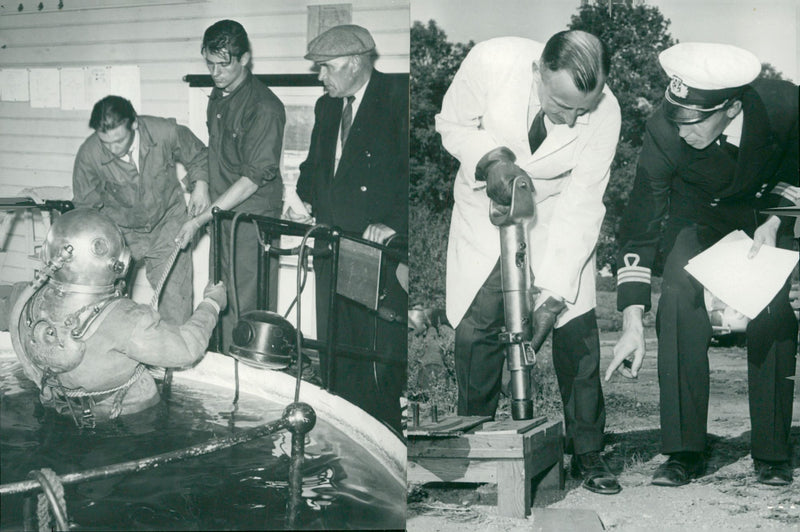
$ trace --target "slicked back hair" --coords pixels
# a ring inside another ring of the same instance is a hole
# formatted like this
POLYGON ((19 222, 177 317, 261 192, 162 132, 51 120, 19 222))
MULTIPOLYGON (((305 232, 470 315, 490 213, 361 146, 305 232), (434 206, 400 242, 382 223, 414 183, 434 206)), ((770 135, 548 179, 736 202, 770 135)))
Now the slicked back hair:
POLYGON ((557 33, 548 40, 542 53, 541 62, 549 71, 567 70, 571 75, 575 85, 582 93, 589 93, 596 89, 599 83, 607 78, 610 67, 610 61, 609 54, 605 45, 600 39, 589 33, 578 30, 570 30, 557 33))
POLYGON ((93 108, 90 119, 89 126, 96 131, 103 132, 116 128, 123 124, 130 130, 137 115, 130 101, 122 97, 111 95, 105 97, 97 102, 93 108))
POLYGON ((240 60, 243 54, 250 51, 251 48, 248 36, 243 26, 239 23, 235 21, 226 19, 217 22, 212 25, 205 31, 202 43, 201 52, 206 51, 213 55, 228 56, 240 60))

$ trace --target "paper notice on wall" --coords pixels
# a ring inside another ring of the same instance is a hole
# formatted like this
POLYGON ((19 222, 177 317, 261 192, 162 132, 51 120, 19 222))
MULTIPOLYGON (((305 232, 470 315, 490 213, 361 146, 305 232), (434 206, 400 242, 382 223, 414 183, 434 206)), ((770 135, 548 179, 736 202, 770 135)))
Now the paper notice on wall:
POLYGON ((308 6, 307 27, 307 41, 309 42, 317 36, 335 26, 352 23, 352 4, 332 4, 308 6))
POLYGON ((2 69, 0 72, 0 100, 7 101, 20 102, 29 100, 29 96, 28 69, 2 69))
POLYGON ((85 68, 86 82, 86 97, 91 106, 95 103, 109 94, 108 70, 111 68, 107 66, 100 66, 98 67, 91 67, 85 68))
POLYGON ((90 110, 96 102, 109 95, 121 96, 129 100, 138 112, 141 107, 141 96, 139 66, 122 65, 118 66, 101 66, 61 69, 61 108, 65 110, 90 110))
POLYGON ((31 69, 29 73, 30 101, 31 108, 56 108, 60 107, 60 79, 59 70, 55 69, 31 69))
POLYGON ((137 112, 141 111, 141 95, 140 70, 138 66, 134 65, 116 65, 108 68, 106 81, 107 85, 108 94, 121 96, 129 100, 137 112))
POLYGON ((62 110, 81 110, 88 109, 86 94, 86 86, 85 73, 83 68, 62 68, 60 72, 60 97, 62 110))

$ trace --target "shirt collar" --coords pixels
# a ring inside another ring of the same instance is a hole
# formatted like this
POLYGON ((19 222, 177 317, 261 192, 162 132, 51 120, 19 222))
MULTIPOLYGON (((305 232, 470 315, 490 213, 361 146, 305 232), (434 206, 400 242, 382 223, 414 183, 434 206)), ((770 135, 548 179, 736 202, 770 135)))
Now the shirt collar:
MULTIPOLYGON (((539 85, 537 81, 537 77, 531 68, 531 74, 532 78, 531 83, 531 90, 532 92, 529 99, 529 111, 530 113, 528 126, 529 128, 534 118, 541 108, 541 103, 539 97, 539 85)), ((585 125, 590 123, 590 116, 594 110, 592 110, 576 118, 576 122, 585 125)), ((557 127, 549 118, 545 113, 544 118, 544 123, 548 133, 553 127, 557 127)), ((605 86, 601 98, 601 99, 605 97, 605 86)), ((533 64, 538 66, 538 62, 534 60, 533 64)))
MULTIPOLYGON (((371 75, 367 80, 353 95, 355 98, 352 105, 353 109, 353 116, 355 116, 357 110, 363 100, 364 95, 371 79, 371 75)), ((343 101, 343 105, 346 105, 347 98, 346 97, 342 99, 343 101)))
POLYGON ((229 99, 235 95, 242 90, 244 86, 248 85, 253 75, 249 69, 246 69, 245 79, 232 91, 226 96, 223 90, 215 86, 212 90, 210 95, 210 99, 218 100, 229 99))
POLYGON ((138 156, 140 148, 140 134, 138 128, 133 131, 134 137, 129 153, 133 153, 134 160, 138 161, 138 156))
MULTIPOLYGON (((118 159, 123 159, 127 158, 127 154, 128 153, 132 153, 138 167, 138 159, 140 143, 140 129, 133 130, 134 139, 128 151, 124 156, 118 157, 108 150, 98 138, 97 141, 100 146, 101 153, 104 157, 102 161, 103 166, 111 163, 118 159)), ((141 123, 139 123, 139 128, 141 128, 141 123)), ((95 137, 96 133, 94 133, 95 137)))
POLYGON ((724 130, 722 134, 726 136, 726 142, 735 146, 739 147, 740 145, 743 127, 743 111, 740 111, 733 119, 724 130))

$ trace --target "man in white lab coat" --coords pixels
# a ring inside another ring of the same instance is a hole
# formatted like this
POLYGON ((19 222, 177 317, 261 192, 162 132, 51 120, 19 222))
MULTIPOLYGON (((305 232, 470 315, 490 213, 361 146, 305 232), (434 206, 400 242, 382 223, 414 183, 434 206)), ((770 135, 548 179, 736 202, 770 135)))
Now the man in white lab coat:
POLYGON ((621 116, 616 98, 605 85, 610 63, 604 45, 593 35, 579 31, 558 32, 544 45, 527 39, 511 37, 493 39, 477 44, 464 60, 446 94, 435 124, 445 148, 461 162, 454 186, 455 203, 450 230, 447 264, 447 317, 456 328, 455 362, 459 390, 458 415, 494 415, 499 398, 505 352, 496 335, 505 322, 499 265, 500 249, 499 230, 489 219, 490 200, 507 205, 510 200, 510 184, 515 176, 526 172, 533 180, 537 212, 529 234, 529 252, 535 287, 542 290, 534 305, 534 321, 544 324, 534 334, 545 334, 553 327, 553 359, 564 406, 567 450, 574 453, 572 471, 590 491, 608 494, 618 493, 621 487, 602 459, 605 412, 599 373, 599 340, 595 312, 595 247, 605 210, 602 200, 619 135, 621 116))

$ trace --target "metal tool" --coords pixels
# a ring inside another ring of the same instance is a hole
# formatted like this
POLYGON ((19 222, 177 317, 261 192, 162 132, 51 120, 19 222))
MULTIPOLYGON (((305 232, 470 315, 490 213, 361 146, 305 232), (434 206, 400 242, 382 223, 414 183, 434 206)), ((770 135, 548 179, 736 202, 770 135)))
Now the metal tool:
POLYGON ((535 362, 535 354, 530 345, 533 334, 531 318, 530 292, 531 288, 531 272, 528 255, 528 231, 534 215, 533 185, 529 175, 519 175, 513 180, 510 206, 504 206, 491 202, 490 220, 500 230, 501 252, 500 259, 505 321, 505 326, 499 337, 501 343, 506 344, 506 359, 511 378, 510 385, 512 398, 511 411, 513 420, 533 419, 533 405, 530 386, 530 371, 535 362))

